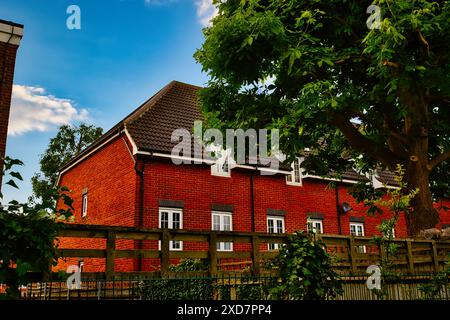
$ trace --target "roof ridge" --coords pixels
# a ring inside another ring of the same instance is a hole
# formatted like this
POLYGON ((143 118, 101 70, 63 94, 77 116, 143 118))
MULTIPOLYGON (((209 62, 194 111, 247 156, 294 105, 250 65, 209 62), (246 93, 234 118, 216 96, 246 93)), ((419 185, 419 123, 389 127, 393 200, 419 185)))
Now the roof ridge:
POLYGON ((176 80, 171 81, 174 82, 174 83, 182 85, 191 87, 201 89, 205 88, 204 87, 196 85, 195 85, 188 83, 176 80))
POLYGON ((121 121, 126 127, 128 125, 127 124, 132 122, 141 116, 157 103, 160 99, 174 87, 177 82, 177 81, 173 80, 161 89, 147 100, 121 121))
POLYGON ((202 87, 183 82, 177 80, 173 80, 161 89, 155 94, 142 104, 130 114, 121 121, 125 127, 130 123, 134 121, 139 118, 153 107, 172 89, 177 85, 187 86, 193 88, 198 89, 202 89, 202 87))

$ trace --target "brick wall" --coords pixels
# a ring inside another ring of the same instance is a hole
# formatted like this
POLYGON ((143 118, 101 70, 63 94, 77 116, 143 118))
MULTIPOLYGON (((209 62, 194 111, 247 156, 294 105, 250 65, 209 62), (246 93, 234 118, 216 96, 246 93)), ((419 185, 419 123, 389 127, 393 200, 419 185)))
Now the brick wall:
MULTIPOLYGON (((183 201, 183 228, 194 230, 211 230, 212 204, 233 205, 233 231, 252 232, 250 172, 237 169, 232 170, 231 177, 220 177, 211 175, 210 167, 205 165, 173 165, 171 159, 153 158, 140 159, 139 167, 144 173, 143 228, 158 228, 159 211, 159 200, 183 201)), ((135 164, 125 142, 125 138, 118 138, 102 149, 63 175, 60 184, 66 185, 71 189, 74 200, 76 223, 82 223, 124 226, 139 226, 139 178, 134 169, 135 164), (81 204, 82 190, 88 188, 88 218, 81 218, 81 204)), ((338 217, 336 206, 336 194, 327 181, 308 178, 303 180, 303 186, 287 185, 283 175, 263 176, 253 171, 255 222, 255 229, 259 232, 267 232, 267 209, 281 210, 285 212, 286 231, 290 233, 299 230, 305 230, 308 213, 318 213, 322 215, 324 232, 330 234, 338 234, 338 218, 341 223, 341 234, 350 235, 350 218, 364 219, 365 235, 370 236, 380 233, 376 228, 382 220, 390 218, 390 213, 369 217, 363 205, 356 203, 349 193, 352 184, 339 184, 339 203, 348 202, 353 210, 338 217)), ((77 242, 65 240, 64 245, 81 248, 103 248, 105 243, 85 239, 77 242)), ((116 262, 116 271, 138 270, 138 260, 124 259, 116 262)), ((100 271, 104 269, 104 260, 93 259, 91 264, 85 264, 85 271, 100 271)), ((185 242, 182 247, 184 251, 207 250, 206 243, 191 243, 185 242)), ((405 219, 402 215, 396 229, 396 237, 403 237, 407 236, 405 219)), ((156 270, 159 264, 153 259, 143 259, 142 270, 156 270)), ((138 242, 120 240, 117 245, 119 249, 138 248, 138 242)), ((157 249, 158 241, 142 241, 142 248, 157 249)), ((441 211, 441 224, 450 222, 449 213, 441 211)), ((234 251, 249 250, 248 246, 235 244, 234 251)))
MULTIPOLYGON (((73 199, 75 223, 93 224, 119 226, 135 226, 135 221, 136 189, 137 177, 134 170, 134 161, 128 149, 124 138, 119 137, 62 175, 59 186, 67 186, 71 191, 70 195, 73 199), (82 194, 87 191, 88 197, 88 209, 86 217, 82 217, 82 194)), ((69 248, 99 249, 105 247, 105 240, 95 239, 76 239, 62 238, 60 247, 69 248)), ((104 259, 85 259, 85 272, 100 271, 104 266, 104 259)), ((116 264, 116 271, 131 271, 134 267, 135 260, 130 259, 117 259, 116 264)), ((117 249, 134 249, 134 241, 118 240, 117 249)), ((68 264, 77 264, 79 259, 69 259, 68 264)), ((61 263, 60 268, 66 268, 61 263)))
MULTIPOLYGON (((0 74, 4 64, 4 73, 0 75, 1 82, 0 85, 0 156, 0 167, 3 167, 3 162, 1 159, 5 156, 9 117, 13 83, 16 55, 18 46, 13 44, 8 44, 4 42, 0 42, 0 74)), ((1 183, 2 176, 0 177, 0 185, 1 183)))

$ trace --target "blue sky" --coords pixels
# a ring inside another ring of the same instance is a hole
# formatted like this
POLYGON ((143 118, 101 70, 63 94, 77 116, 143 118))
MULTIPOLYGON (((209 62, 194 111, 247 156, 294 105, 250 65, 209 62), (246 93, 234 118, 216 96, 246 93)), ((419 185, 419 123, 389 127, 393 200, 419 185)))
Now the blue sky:
POLYGON ((172 80, 178 80, 198 85, 204 85, 207 79, 192 56, 203 40, 202 29, 214 11, 210 0, 55 0, 48 1, 25 0, 0 0, 0 19, 13 21, 25 25, 24 36, 17 56, 10 124, 7 146, 7 155, 25 161, 25 167, 20 168, 25 180, 20 185, 20 192, 5 186, 3 190, 6 202, 14 198, 24 202, 31 193, 30 177, 39 169, 39 155, 43 153, 50 138, 54 136, 60 124, 84 121, 109 129, 158 90, 172 80), (67 30, 66 21, 69 16, 66 12, 68 5, 78 5, 81 10, 81 30, 67 30))

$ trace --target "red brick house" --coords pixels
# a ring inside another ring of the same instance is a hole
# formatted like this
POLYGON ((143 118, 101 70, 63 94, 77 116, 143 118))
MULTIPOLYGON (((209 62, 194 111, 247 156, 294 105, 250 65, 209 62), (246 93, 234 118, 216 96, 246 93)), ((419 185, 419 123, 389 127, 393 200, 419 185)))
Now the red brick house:
MULTIPOLYGON (((58 185, 70 187, 74 201, 76 223, 153 228, 165 227, 198 230, 220 230, 268 232, 291 232, 313 228, 321 233, 336 234, 372 235, 378 232, 376 228, 387 216, 369 217, 362 205, 356 204, 347 189, 360 179, 367 179, 353 172, 347 173, 337 184, 337 190, 328 187, 331 180, 304 174, 297 167, 292 171, 282 168, 274 175, 261 175, 262 168, 255 166, 237 166, 224 171, 219 171, 209 163, 175 165, 171 160, 171 151, 175 143, 171 142, 172 131, 178 128, 192 129, 194 120, 202 119, 197 102, 198 87, 180 82, 173 81, 161 90, 62 168, 58 185), (341 206, 345 202, 353 209, 345 213, 341 206)), ((151 261, 124 259, 116 263, 116 271, 151 270, 151 261)), ((62 241, 61 246, 76 246, 80 248, 92 248, 99 245, 99 241, 87 240, 74 242, 62 241)), ((405 219, 401 217, 395 232, 395 237, 403 237, 407 235, 405 219)), ((173 242, 171 250, 189 250, 198 245, 178 242, 173 242)), ((117 244, 119 249, 137 248, 138 243, 130 240, 123 240, 117 244)), ((85 271, 99 271, 102 261, 85 264, 85 271)), ((244 248, 223 242, 219 250, 244 250, 244 248)), ((442 213, 441 224, 450 224, 450 214, 442 213)), ((389 180, 389 175, 382 173, 378 180, 389 180)), ((146 248, 158 246, 156 242, 144 245, 146 248)))

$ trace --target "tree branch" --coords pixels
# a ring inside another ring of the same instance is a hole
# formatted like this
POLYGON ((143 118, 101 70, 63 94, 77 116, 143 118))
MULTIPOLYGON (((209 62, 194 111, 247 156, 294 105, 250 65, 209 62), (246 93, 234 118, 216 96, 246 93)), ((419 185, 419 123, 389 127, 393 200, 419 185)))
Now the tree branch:
POLYGON ((344 115, 337 113, 333 113, 332 116, 331 123, 335 126, 342 132, 349 142, 354 149, 367 154, 379 161, 389 168, 389 169, 394 170, 398 164, 403 162, 401 158, 393 152, 385 147, 375 145, 373 141, 369 139, 360 133, 357 129, 344 115))
POLYGON ((400 67, 400 65, 398 63, 389 61, 388 60, 384 60, 383 63, 384 66, 387 66, 392 68, 399 69, 400 67))
POLYGON ((338 16, 333 16, 334 20, 335 19, 343 25, 350 28, 352 35, 353 36, 355 40, 359 40, 361 37, 357 34, 356 33, 350 25, 342 18, 338 16))
POLYGON ((427 166, 427 169, 430 171, 443 162, 449 160, 450 158, 450 150, 447 151, 437 156, 433 159, 431 160, 427 166))
POLYGON ((429 56, 429 52, 430 48, 429 44, 425 38, 424 37, 419 28, 417 28, 417 30, 419 37, 420 40, 425 47, 426 48, 427 56, 429 56))

